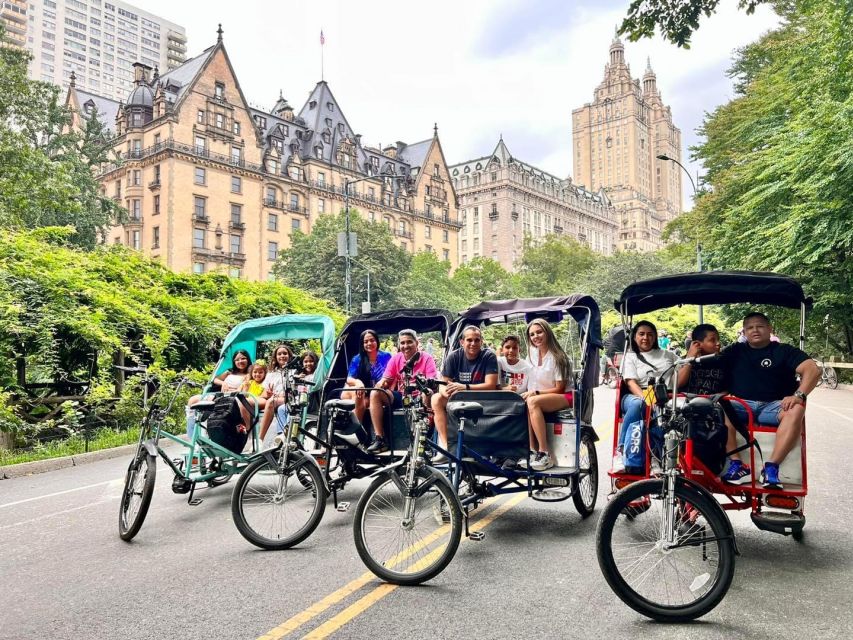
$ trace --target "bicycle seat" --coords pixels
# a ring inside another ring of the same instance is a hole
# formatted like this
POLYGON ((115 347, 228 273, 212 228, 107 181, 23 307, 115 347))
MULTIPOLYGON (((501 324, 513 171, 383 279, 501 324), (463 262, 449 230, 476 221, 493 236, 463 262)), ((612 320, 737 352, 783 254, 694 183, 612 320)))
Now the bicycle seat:
POLYGON ((483 406, 479 403, 471 401, 450 401, 447 406, 447 410, 457 418, 464 418, 468 420, 475 420, 483 415, 483 406))
POLYGON ((336 409, 344 411, 352 411, 355 407, 355 400, 333 399, 327 401, 324 405, 327 410, 332 410, 336 409))

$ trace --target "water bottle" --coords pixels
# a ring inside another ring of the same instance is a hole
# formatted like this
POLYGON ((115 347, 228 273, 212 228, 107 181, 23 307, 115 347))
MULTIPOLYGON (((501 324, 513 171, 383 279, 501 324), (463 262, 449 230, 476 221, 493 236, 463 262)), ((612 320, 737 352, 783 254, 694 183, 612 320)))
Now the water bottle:
POLYGON ((297 389, 299 393, 298 400, 299 404, 304 406, 308 404, 308 398, 307 387, 304 385, 300 385, 297 389))

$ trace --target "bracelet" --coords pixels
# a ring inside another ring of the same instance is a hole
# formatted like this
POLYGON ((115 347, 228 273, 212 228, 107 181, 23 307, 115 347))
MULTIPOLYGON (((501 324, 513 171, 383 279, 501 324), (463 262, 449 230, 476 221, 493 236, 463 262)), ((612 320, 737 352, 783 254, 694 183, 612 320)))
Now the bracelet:
POLYGON ((466 390, 470 390, 470 384, 468 383, 466 383, 466 390))

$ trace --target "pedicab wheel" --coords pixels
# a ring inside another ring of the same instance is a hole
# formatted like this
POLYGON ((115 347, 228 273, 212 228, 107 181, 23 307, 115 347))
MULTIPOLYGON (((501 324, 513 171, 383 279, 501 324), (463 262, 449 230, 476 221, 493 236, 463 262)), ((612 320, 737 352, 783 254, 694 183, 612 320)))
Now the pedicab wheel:
POLYGON ((574 504, 579 514, 584 518, 592 514, 597 500, 598 490, 598 469, 597 454, 594 442, 589 434, 582 434, 578 456, 579 474, 576 479, 576 489, 572 496, 574 504))
POLYGON ((838 380, 836 372, 833 367, 825 367, 825 373, 827 385, 830 389, 835 390, 838 386, 838 380))
POLYGON ((606 506, 599 521, 596 540, 599 565, 607 582, 623 602, 642 615, 662 622, 681 622, 698 618, 713 609, 728 592, 734 573, 734 544, 722 510, 707 497, 677 484, 675 490, 674 546, 665 545, 664 516, 666 501, 662 496, 663 481, 658 478, 634 483, 620 491, 606 506), (644 511, 633 510, 631 504, 649 504, 644 511), (633 518, 621 517, 632 512, 633 518))
POLYGON ((297 451, 290 454, 287 467, 281 468, 278 463, 262 457, 249 464, 240 475, 232 496, 232 517, 241 535, 254 545, 267 550, 280 550, 289 548, 305 540, 315 530, 322 518, 326 502, 326 494, 321 474, 314 463, 308 459, 306 454, 297 451))
POLYGON ((425 470, 420 470, 417 474, 410 520, 405 517, 406 491, 398 486, 399 479, 392 478, 392 471, 376 478, 359 500, 354 519, 354 537, 357 550, 365 565, 378 577, 390 583, 401 585, 416 585, 435 577, 449 565, 459 545, 462 531, 462 514, 455 495, 448 484, 425 470))
POLYGON ((156 457, 141 449, 129 465, 120 504, 119 527, 119 535, 122 540, 129 541, 139 532, 149 509, 153 493, 156 477, 156 457))

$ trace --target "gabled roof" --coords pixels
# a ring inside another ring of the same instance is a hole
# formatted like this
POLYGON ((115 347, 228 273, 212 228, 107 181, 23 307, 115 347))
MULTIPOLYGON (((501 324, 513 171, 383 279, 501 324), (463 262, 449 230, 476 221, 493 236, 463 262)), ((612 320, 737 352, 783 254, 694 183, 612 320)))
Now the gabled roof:
POLYGON ((178 67, 160 76, 159 81, 166 94, 167 102, 174 103, 181 99, 194 80, 216 49, 216 44, 207 49, 199 55, 186 61, 178 67))
POLYGON ((74 92, 76 101, 79 106, 81 118, 88 118, 90 111, 90 107, 94 107, 96 111, 98 119, 107 130, 111 131, 115 131, 115 122, 121 103, 117 101, 88 92, 75 87, 71 89, 74 92))
POLYGON ((413 168, 418 167, 422 168, 433 142, 433 137, 429 139, 408 145, 398 154, 398 158, 413 168))

